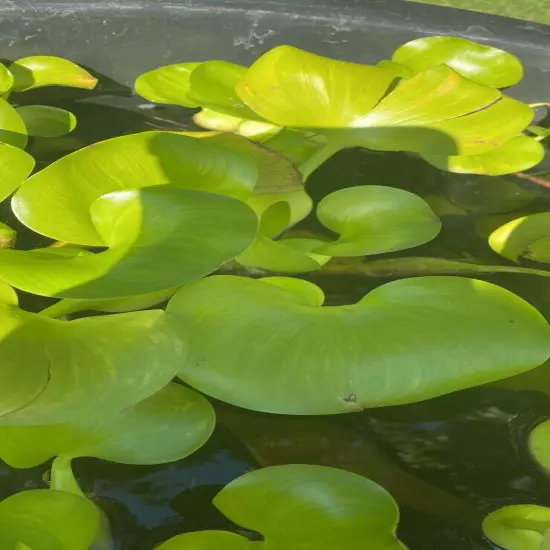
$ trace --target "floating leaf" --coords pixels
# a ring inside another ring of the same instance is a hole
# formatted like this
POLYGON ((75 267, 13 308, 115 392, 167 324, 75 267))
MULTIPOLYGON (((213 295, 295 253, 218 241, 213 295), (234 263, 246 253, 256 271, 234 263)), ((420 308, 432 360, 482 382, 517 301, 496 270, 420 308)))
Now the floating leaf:
POLYGON ((2 346, 2 366, 0 370, 0 423, 5 424, 47 424, 108 416, 150 396, 165 386, 173 377, 185 355, 185 339, 177 322, 160 311, 150 311, 81 319, 69 322, 53 320, 41 315, 26 312, 17 308, 17 297, 9 286, 2 282, 0 315, 2 319, 0 339, 2 346))
POLYGON ((512 505, 501 508, 488 515, 483 522, 483 530, 486 537, 499 546, 506 550, 542 550, 541 545, 544 535, 550 528, 550 508, 527 504, 525 505, 512 505))
POLYGON ((489 240, 489 244, 494 251, 510 260, 517 261, 522 257, 532 260, 546 263, 550 263, 550 212, 543 212, 529 215, 515 219, 503 225, 491 233, 489 240))
POLYGON ((25 124, 15 108, 10 105, 6 100, 0 98, 0 144, 8 144, 23 149, 27 143, 27 130, 25 124))
POLYGON ((161 546, 159 550, 187 549, 192 550, 212 550, 223 547, 238 550, 252 548, 276 550, 314 549, 319 550, 351 550, 357 548, 357 541, 368 541, 369 547, 378 550, 407 550, 397 538, 395 532, 399 518, 399 510, 391 495, 373 481, 356 474, 330 467, 303 465, 286 465, 266 468, 247 473, 225 487, 214 499, 215 506, 234 523, 259 532, 264 536, 265 542, 252 543, 241 536, 241 545, 235 535, 226 536, 210 531, 181 535, 161 546))
POLYGON ((46 86, 63 86, 86 89, 93 89, 97 84, 97 79, 84 69, 78 65, 68 60, 59 57, 49 56, 32 56, 17 60, 17 61, 8 67, 14 78, 13 91, 20 92, 46 86))
POLYGON ((17 112, 22 118, 25 124, 29 135, 40 137, 59 137, 71 132, 75 129, 77 122, 76 117, 69 111, 60 108, 42 105, 30 105, 17 107, 17 112))
POLYGON ((426 161, 440 169, 455 173, 465 173, 495 176, 503 175, 526 170, 538 165, 544 159, 545 150, 542 144, 529 136, 522 135, 513 138, 490 152, 465 156, 451 156, 424 154, 422 156, 426 161))
MULTIPOLYGON (((127 189, 106 194, 91 204, 91 219, 108 250, 94 254, 79 255, 75 257, 53 256, 51 250, 0 250, 0 277, 17 288, 40 295, 79 299, 119 298, 171 289, 207 275, 245 250, 252 242, 256 234, 258 221, 253 211, 243 202, 219 195, 186 190, 166 185, 131 190, 127 189)), ((41 220, 46 218, 47 212, 40 207, 41 220)))
POLYGON ((70 459, 78 457, 93 457, 118 463, 147 465, 167 463, 184 458, 200 448, 210 437, 215 425, 215 414, 209 402, 198 393, 179 384, 170 383, 152 396, 132 406, 107 417, 96 418, 92 416, 74 422, 39 426, 0 426, 0 457, 9 465, 16 468, 31 468, 39 465, 54 457, 59 456, 70 459))
POLYGON ((67 492, 47 489, 21 491, 0 502, 0 544, 3 550, 85 550, 89 550, 99 526, 99 514, 94 504, 89 500, 67 492))
POLYGON ((338 240, 320 247, 316 252, 329 256, 357 256, 378 254, 402 250, 423 244, 435 238, 441 229, 441 222, 424 200, 410 192, 396 188, 380 186, 360 186, 338 190, 328 195, 318 204, 317 217, 323 225, 340 236, 338 240))
POLYGON ((0 63, 0 94, 5 94, 10 91, 12 87, 14 82, 14 78, 12 74, 9 70, 4 64, 0 63))
POLYGON ((545 470, 550 471, 550 421, 547 420, 541 423, 532 430, 529 436, 529 446, 531 453, 535 459, 545 470))
POLYGON ((92 246, 104 246, 105 242, 99 235, 90 215, 90 207, 95 200, 108 193, 125 189, 134 189, 170 183, 181 188, 221 194, 245 200, 251 195, 256 184, 258 172, 254 162, 241 153, 236 152, 210 140, 197 139, 169 132, 153 131, 124 136, 97 143, 64 157, 29 178, 14 197, 12 207, 18 218, 30 228, 53 239, 92 246))
POLYGON ((152 102, 166 104, 173 104, 191 108, 199 106, 188 97, 190 76, 192 72, 201 63, 193 62, 188 62, 164 66, 145 73, 139 76, 135 83, 135 90, 139 95, 152 102))
POLYGON ((33 157, 21 149, 3 142, 0 146, 0 201, 4 200, 15 191, 26 178, 30 175, 33 170, 35 165, 35 161, 33 157))
POLYGON ((550 329, 544 319, 533 307, 505 289, 485 282, 456 277, 426 277, 396 281, 376 288, 355 305, 321 307, 309 307, 293 292, 257 281, 233 276, 215 276, 186 285, 169 302, 168 311, 179 318, 189 330, 190 352, 178 375, 185 381, 208 395, 244 408, 281 414, 331 414, 357 411, 366 408, 414 402, 504 378, 531 369, 545 361, 550 354, 550 329))
POLYGON ((507 52, 494 47, 480 44, 460 37, 442 36, 432 36, 414 40, 403 45, 397 49, 392 58, 393 62, 403 65, 416 73, 435 66, 443 64, 450 66, 461 75, 476 82, 498 88, 503 88, 515 85, 523 79, 523 68, 518 58, 507 52))

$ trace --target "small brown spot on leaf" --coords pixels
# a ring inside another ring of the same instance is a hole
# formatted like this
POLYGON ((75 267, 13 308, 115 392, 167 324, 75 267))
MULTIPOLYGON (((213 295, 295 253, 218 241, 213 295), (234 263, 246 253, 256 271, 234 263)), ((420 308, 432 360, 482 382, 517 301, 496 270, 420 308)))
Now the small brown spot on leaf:
POLYGON ((348 396, 344 397, 343 396, 343 401, 347 403, 356 403, 357 401, 357 397, 355 393, 350 393, 348 396))

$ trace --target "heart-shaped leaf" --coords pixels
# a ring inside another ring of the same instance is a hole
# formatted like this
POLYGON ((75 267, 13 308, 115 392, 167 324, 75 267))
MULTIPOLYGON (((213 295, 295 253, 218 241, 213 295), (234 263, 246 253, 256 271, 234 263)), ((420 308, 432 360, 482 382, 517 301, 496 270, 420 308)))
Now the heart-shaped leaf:
MULTIPOLYGON (((106 194, 92 203, 90 211, 92 221, 108 250, 95 254, 88 254, 71 257, 52 255, 54 249, 25 251, 0 249, 0 277, 17 288, 40 295, 80 299, 118 298, 171 289, 211 273, 246 249, 255 237, 258 221, 253 211, 241 201, 220 195, 185 190, 173 186, 164 185, 131 190, 124 190, 106 194)), ((41 220, 45 219, 46 211, 40 208, 41 220)))
POLYGON ((498 88, 503 88, 515 85, 523 79, 523 66, 517 57, 509 53, 494 47, 480 44, 460 37, 442 36, 432 36, 414 40, 403 45, 397 49, 392 58, 393 62, 403 65, 416 73, 435 66, 443 64, 447 65, 463 76, 476 82, 498 88))
POLYGON ((150 396, 165 386, 175 374, 186 353, 185 336, 176 320, 160 311, 148 311, 82 319, 68 322, 53 320, 41 315, 22 311, 17 306, 17 297, 9 286, 2 282, 0 311, 1 323, 2 364, 0 370, 0 423, 5 424, 47 424, 108 416, 150 396))
POLYGON ((214 550, 214 543, 229 542, 229 549, 244 550, 255 548, 268 550, 351 550, 357 548, 358 541, 368 541, 368 547, 379 550, 406 550, 404 545, 397 539, 395 532, 399 518, 399 510, 391 495, 373 481, 353 473, 329 467, 304 465, 285 465, 266 468, 247 473, 225 487, 214 499, 215 506, 234 523, 259 532, 264 536, 264 542, 252 543, 243 537, 241 543, 232 535, 223 536, 218 532, 188 533, 160 546, 162 550, 175 550, 181 548, 192 550, 214 550))
POLYGON ((529 448, 531 453, 535 459, 545 470, 550 471, 550 421, 547 420, 541 423, 532 430, 529 436, 529 448))
POLYGON ((5 94, 10 91, 12 87, 14 82, 14 78, 12 74, 9 70, 4 64, 0 63, 0 94, 5 94))
POLYGON ((318 204, 317 217, 323 225, 340 236, 338 240, 320 247, 315 252, 329 256, 357 256, 378 254, 407 249, 423 244, 435 238, 441 229, 441 222, 425 201, 416 195, 402 189, 380 186, 360 186, 338 190, 328 195, 318 204))
POLYGON ((440 169, 455 173, 464 173, 497 176, 527 170, 539 164, 544 159, 545 150, 542 144, 534 139, 525 135, 521 135, 513 138, 491 151, 479 154, 452 156, 426 154, 422 155, 426 161, 440 169))
POLYGON ((23 120, 26 126, 28 134, 32 136, 43 137, 59 137, 71 132, 75 129, 77 122, 76 117, 69 111, 60 108, 42 105, 30 105, 18 107, 17 111, 23 120))
POLYGON ((181 188, 216 193, 246 200, 252 193, 257 180, 258 171, 253 161, 246 156, 212 141, 166 132, 155 131, 129 135, 96 143, 64 157, 29 178, 14 197, 11 207, 22 222, 35 231, 56 240, 93 246, 106 246, 93 223, 90 213, 91 203, 108 193, 125 189, 134 189, 171 183, 181 188))
POLYGON ((189 81, 192 71, 201 63, 193 62, 187 62, 160 67, 139 76, 135 83, 135 90, 139 95, 152 102, 166 104, 173 104, 191 108, 199 106, 188 97, 188 94, 190 85, 189 81))
POLYGON ((4 550, 89 550, 99 526, 100 517, 98 511, 92 502, 80 496, 62 491, 39 489, 19 492, 0 502, 0 547, 4 550))
POLYGON ((400 280, 378 287, 353 306, 309 307, 294 293, 261 281, 231 276, 214 276, 191 284, 181 289, 168 304, 168 311, 180 319, 189 330, 190 353, 178 374, 183 380, 208 395, 244 408, 281 414, 330 414, 358 411, 364 408, 414 402, 503 378, 531 369, 545 361, 550 354, 550 328, 544 319, 533 307, 505 289, 482 281, 451 277, 428 277, 400 280))
POLYGON ((14 107, 13 107, 5 100, 0 97, 0 145, 7 144, 23 149, 27 144, 27 130, 23 120, 14 107))
POLYGON ((20 185, 31 173, 35 166, 35 161, 33 157, 18 147, 4 143, 0 143, 0 201, 4 200, 16 190, 20 185))
POLYGON ((489 238, 489 244, 494 251, 510 260, 517 261, 521 258, 526 258, 535 261, 550 263, 550 212, 543 212, 525 216, 508 222, 492 232, 489 238))
POLYGON ((97 84, 97 79, 84 69, 78 65, 68 60, 59 57, 51 56, 32 56, 17 60, 16 62, 10 65, 9 69, 14 78, 13 91, 20 92, 46 86, 62 86, 86 89, 93 89, 97 84))
POLYGON ((550 531, 550 508, 534 505, 526 504, 524 505, 512 505, 501 508, 488 515, 483 522, 483 530, 486 537, 499 546, 506 550, 543 550, 541 546, 545 532, 550 531))
POLYGON ((179 384, 171 383, 152 396, 108 417, 95 418, 91 416, 74 422, 50 425, 30 426, 0 426, 0 458, 14 468, 33 468, 56 456, 70 459, 78 457, 93 457, 123 464, 160 464, 182 459, 200 448, 210 437, 215 425, 215 414, 209 402, 198 393, 179 384))

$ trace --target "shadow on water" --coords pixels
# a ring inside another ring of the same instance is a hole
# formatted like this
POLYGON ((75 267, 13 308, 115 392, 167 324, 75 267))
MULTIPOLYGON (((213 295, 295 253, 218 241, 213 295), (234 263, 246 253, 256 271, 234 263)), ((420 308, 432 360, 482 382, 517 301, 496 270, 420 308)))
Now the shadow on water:
MULTIPOLYGON (((399 536, 413 550, 482 550, 495 548, 481 536, 481 518, 495 508, 512 503, 532 503, 550 505, 550 484, 528 455, 526 448, 527 433, 537 422, 550 415, 550 382, 547 395, 531 391, 492 387, 476 388, 426 402, 334 417, 287 417, 254 413, 216 402, 218 426, 212 439, 200 451, 179 462, 151 467, 119 465, 93 459, 76 459, 74 469, 84 490, 108 513, 119 550, 150 550, 158 543, 180 533, 204 529, 226 529, 242 533, 213 507, 211 500, 224 485, 253 468, 293 462, 330 465, 359 473, 380 482, 394 494, 402 509, 399 536)), ((395 153, 371 153, 355 150, 339 153, 309 179, 308 188, 315 200, 343 186, 372 184, 398 187, 445 202, 442 234, 434 241, 406 253, 410 255, 465 259, 470 254, 489 263, 501 261, 487 245, 476 224, 484 212, 468 213, 449 201, 449 185, 469 181, 468 176, 454 176, 439 171, 414 156, 395 153)), ((75 91, 61 99, 58 94, 48 97, 49 91, 23 96, 28 103, 47 103, 73 111, 80 122, 74 134, 49 140, 33 139, 28 149, 42 167, 68 153, 95 142, 120 135, 154 129, 192 128, 188 111, 177 107, 155 107, 128 97, 128 90, 117 90, 116 83, 106 84, 99 94, 75 91)), ((354 303, 368 291, 389 279, 325 278, 314 275, 309 277, 325 289, 328 304, 354 303)), ((524 296, 550 318, 549 280, 511 275, 486 278, 524 296)), ((0 466, 0 499, 21 490, 47 486, 48 464, 27 471, 0 466)), ((52 242, 29 232, 12 216, 7 201, 0 205, 0 219, 17 229, 20 248, 47 246, 52 242)), ((46 306, 49 300, 21 294, 22 307, 35 311, 46 306)), ((530 189, 537 197, 526 208, 542 208, 548 200, 547 190, 530 189)), ((308 230, 320 229, 314 220, 302 226, 308 230)))

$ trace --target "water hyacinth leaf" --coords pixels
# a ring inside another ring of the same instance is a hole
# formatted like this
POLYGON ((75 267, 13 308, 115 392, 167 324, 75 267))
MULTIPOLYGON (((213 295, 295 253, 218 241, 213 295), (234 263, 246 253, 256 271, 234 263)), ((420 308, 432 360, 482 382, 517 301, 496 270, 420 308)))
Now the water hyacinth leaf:
POLYGON ((534 458, 545 470, 550 471, 550 422, 547 420, 535 427, 531 432, 529 436, 529 448, 531 453, 534 458))
POLYGON ((170 289, 207 275, 245 250, 255 238, 258 222, 257 216, 245 203, 225 196, 181 189, 173 186, 165 185, 110 193, 96 200, 91 206, 91 218, 103 243, 109 247, 107 251, 73 257, 53 257, 41 249, 29 251, 0 250, 0 277, 17 288, 40 295, 77 299, 94 299, 119 298, 170 289))
POLYGON ((10 91, 13 85, 14 79, 13 75, 9 70, 4 64, 0 63, 0 94, 5 94, 10 91))
POLYGON ((148 100, 155 103, 181 105, 181 106, 191 108, 199 106, 188 97, 190 85, 189 81, 192 71, 201 63, 195 62, 182 63, 169 65, 158 68, 140 75, 135 82, 135 89, 138 94, 148 100))
POLYGON ((29 105, 16 108, 18 113, 24 121, 29 135, 39 137, 60 137, 71 132, 76 128, 77 122, 75 115, 67 110, 55 107, 40 105, 29 105))
POLYGON ((258 171, 253 161, 242 154, 210 140, 200 139, 169 132, 153 131, 114 138, 88 146, 62 158, 29 178, 14 197, 12 207, 17 217, 27 226, 37 232, 57 240, 92 246, 104 246, 105 242, 99 235, 90 215, 90 207, 95 200, 112 191, 162 185, 170 183, 181 188, 221 194, 245 200, 250 196, 256 184, 258 171))
POLYGON ((489 244, 492 249, 499 254, 513 261, 517 261, 521 258, 526 258, 532 260, 546 263, 550 263, 550 212, 543 212, 529 215, 515 219, 506 223, 491 233, 489 240, 489 244))
POLYGON ((14 78, 13 91, 20 92, 46 86, 64 86, 92 90, 97 84, 98 80, 82 67, 68 60, 59 57, 51 56, 32 56, 17 60, 16 62, 10 65, 9 69, 14 78))
POLYGON ((94 504, 86 498, 66 492, 47 489, 21 491, 0 502, 0 544, 3 550, 21 550, 27 548, 31 550, 89 550, 99 526, 100 516, 94 504))
POLYGON ((178 374, 184 381, 210 396, 244 408, 282 414, 332 414, 359 411, 366 408, 415 402, 518 374, 543 363, 550 354, 550 328, 544 319, 531 305, 504 289, 486 282, 456 277, 425 277, 395 281, 377 288, 353 305, 309 308, 294 293, 261 282, 233 276, 214 276, 191 284, 179 290, 169 303, 167 311, 179 318, 189 330, 190 353, 178 374), (438 365, 433 370, 425 365, 438 365))
POLYGON ((539 164, 544 159, 545 153, 544 146, 539 142, 525 135, 521 135, 513 138, 509 141, 491 151, 479 154, 452 156, 425 154, 421 155, 427 162, 436 167, 449 172, 476 174, 491 176, 499 176, 527 170, 539 164))
MULTIPOLYGON (((223 531, 202 531, 198 532, 191 532, 176 536, 161 544, 156 550, 252 550, 256 547, 249 540, 240 535, 223 531)), ((258 550, 264 547, 262 543, 258 543, 258 550)))
POLYGON ((304 465, 285 465, 260 469, 247 473, 229 484, 214 499, 215 506, 233 522, 259 532, 265 537, 265 547, 274 550, 310 548, 320 550, 351 550, 357 547, 357 540, 369 541, 369 546, 382 550, 405 550, 405 546, 398 540, 395 533, 399 517, 399 510, 391 495, 374 482, 357 474, 329 467, 304 465))
POLYGON ((550 528, 550 508, 528 504, 523 505, 512 505, 501 508, 488 515, 483 522, 483 531, 486 537, 499 546, 506 550, 540 550, 544 535, 550 528))
POLYGON ((397 75, 395 70, 351 63, 322 57, 291 46, 280 46, 271 50, 259 58, 248 70, 243 80, 235 87, 239 97, 254 111, 268 121, 281 126, 309 128, 339 128, 349 126, 372 109, 387 91, 397 75))
POLYGON ((283 128, 279 133, 265 141, 263 145, 268 148, 282 154, 296 166, 300 166, 305 163, 321 149, 327 145, 325 136, 321 134, 316 134, 308 133, 290 128, 283 128))
POLYGON ((32 172, 35 166, 35 160, 31 155, 18 147, 4 143, 0 143, 0 201, 4 200, 16 190, 20 185, 32 172))
POLYGON ((24 121, 18 113, 16 109, 5 100, 0 97, 0 145, 8 144, 21 149, 25 148, 28 140, 27 131, 24 121))
MULTIPOLYGON (((4 303, 1 310, 3 363, 0 372, 0 423, 24 425, 57 423, 108 416, 148 397, 161 389, 172 379, 185 355, 186 349, 185 336, 177 322, 160 311, 148 311, 86 318, 68 322, 49 319, 43 316, 22 311, 13 304, 4 303)), ((10 299, 7 291, 1 297, 10 299)))
POLYGON ((264 277, 260 279, 260 281, 274 285, 295 293, 298 297, 302 298, 306 304, 314 307, 318 307, 322 306, 325 300, 324 292, 317 285, 301 279, 276 276, 271 277, 264 277))
POLYGON ((215 414, 209 402, 197 392, 178 384, 171 383, 148 398, 109 417, 96 418, 92 417, 69 423, 37 426, 0 426, 0 455, 5 462, 14 468, 29 468, 37 466, 56 456, 67 458, 93 457, 118 463, 147 465, 168 463, 186 457, 202 446, 210 436, 215 426, 215 414))
POLYGON ((397 49, 392 58, 393 62, 401 64, 416 73, 437 65, 446 64, 466 78, 485 85, 501 88, 512 86, 521 81, 523 77, 523 66, 517 57, 507 52, 494 47, 480 44, 460 37, 442 36, 432 36, 414 40, 403 45, 397 49))
POLYGON ((381 60, 376 66, 383 68, 388 68, 394 70, 398 75, 401 78, 407 79, 412 77, 416 72, 404 65, 390 60, 381 60))
POLYGON ((320 247, 316 252, 330 256, 358 256, 378 254, 407 249, 423 244, 435 238, 441 229, 441 222, 424 200, 408 191, 384 186, 359 186, 338 190, 325 197, 319 204, 317 210, 317 217, 323 225, 340 236, 338 240, 320 247))

